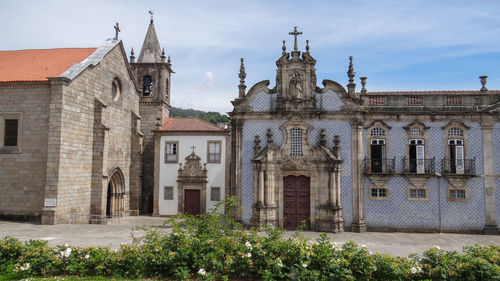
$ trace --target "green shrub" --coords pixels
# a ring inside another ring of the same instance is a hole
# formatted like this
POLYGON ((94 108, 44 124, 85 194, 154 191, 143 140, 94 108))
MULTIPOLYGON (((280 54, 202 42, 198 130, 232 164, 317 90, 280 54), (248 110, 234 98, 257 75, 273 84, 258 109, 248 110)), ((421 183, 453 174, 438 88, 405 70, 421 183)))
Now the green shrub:
MULTIPOLYGON (((0 240, 0 280, 9 280, 30 277, 57 276, 101 276, 119 278, 167 278, 173 280, 184 280, 188 279, 203 280, 253 279, 262 280, 500 280, 500 247, 495 245, 487 247, 481 246, 464 247, 464 254, 453 251, 444 251, 435 247, 424 252, 421 258, 414 255, 407 257, 395 257, 379 254, 371 254, 366 247, 350 242, 339 245, 323 234, 315 241, 308 240, 298 231, 289 239, 282 238, 283 230, 277 229, 268 229, 259 233, 256 229, 245 230, 228 215, 224 215, 213 210, 205 215, 198 217, 183 215, 172 217, 168 222, 172 227, 170 234, 160 228, 143 228, 146 232, 144 236, 134 239, 133 244, 123 245, 117 250, 112 250, 106 247, 71 247, 67 245, 54 247, 49 247, 46 241, 32 240, 23 243, 16 239, 7 237, 0 240)), ((226 205, 226 214, 235 207, 234 199, 230 199, 221 203, 226 205)))

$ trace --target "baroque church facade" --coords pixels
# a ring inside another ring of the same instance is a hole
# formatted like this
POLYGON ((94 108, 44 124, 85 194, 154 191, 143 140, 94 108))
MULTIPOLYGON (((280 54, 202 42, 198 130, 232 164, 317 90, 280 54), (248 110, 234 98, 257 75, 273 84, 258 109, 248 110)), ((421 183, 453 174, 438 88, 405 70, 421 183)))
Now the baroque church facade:
POLYGON ((315 61, 311 54, 308 40, 304 52, 298 50, 297 35, 302 34, 295 29, 291 34, 295 37, 293 51, 287 52, 284 40, 281 54, 276 63, 277 67, 276 84, 271 89, 269 79, 253 85, 247 92, 245 82, 246 74, 242 58, 240 70, 239 96, 232 102, 234 108, 231 114, 231 183, 229 193, 237 198, 242 207, 234 210, 236 217, 246 224, 294 229, 302 225, 311 230, 332 232, 377 230, 382 231, 436 231, 497 233, 500 220, 500 120, 499 115, 500 91, 486 89, 486 76, 480 76, 482 89, 467 91, 435 91, 371 92, 366 89, 366 77, 361 77, 361 90, 356 91, 354 64, 350 56, 347 88, 332 80, 322 80, 322 87, 316 86, 315 61))
POLYGON ((105 223, 109 219, 126 215, 151 214, 153 210, 154 160, 154 130, 159 122, 169 116, 171 64, 160 47, 152 17, 137 62, 132 51, 129 63, 122 42, 118 39, 119 25, 115 25, 116 35, 97 48, 69 48, 37 50, 0 51, 0 188, 2 195, 0 202, 0 218, 38 221, 44 224, 73 223, 105 223))

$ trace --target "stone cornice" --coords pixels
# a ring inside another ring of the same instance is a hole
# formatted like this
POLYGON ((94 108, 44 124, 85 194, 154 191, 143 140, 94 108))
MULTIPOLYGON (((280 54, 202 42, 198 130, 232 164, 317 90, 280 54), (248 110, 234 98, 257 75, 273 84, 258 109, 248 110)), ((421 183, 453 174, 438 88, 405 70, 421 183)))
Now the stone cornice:
POLYGON ((39 87, 48 88, 50 87, 50 82, 48 81, 14 81, 10 82, 1 82, 0 84, 0 88, 35 88, 39 87))

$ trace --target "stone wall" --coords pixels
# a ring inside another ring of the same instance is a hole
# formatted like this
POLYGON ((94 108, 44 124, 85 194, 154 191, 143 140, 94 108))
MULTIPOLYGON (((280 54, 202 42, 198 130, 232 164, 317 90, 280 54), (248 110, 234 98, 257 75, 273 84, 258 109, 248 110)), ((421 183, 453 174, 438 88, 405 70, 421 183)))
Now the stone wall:
POLYGON ((155 146, 154 141, 154 133, 153 131, 157 129, 156 124, 168 116, 168 107, 162 102, 140 102, 141 124, 141 130, 144 135, 144 140, 142 158, 142 204, 141 213, 146 214, 152 214, 153 210, 154 168, 154 150, 155 146))
POLYGON ((8 113, 14 113, 21 116, 22 135, 18 142, 20 148, 19 153, 10 153, 0 152, 0 189, 1 193, 0 210, 0 218, 18 219, 39 221, 41 216, 45 183, 45 179, 47 155, 48 122, 49 94, 49 83, 37 83, 33 85, 29 83, 4 83, 0 88, 0 119, 8 113))
POLYGON ((50 105, 51 109, 49 131, 48 160, 50 164, 47 174, 46 192, 45 197, 57 198, 57 207, 45 207, 43 223, 86 223, 89 219, 90 211, 91 189, 101 189, 102 200, 105 200, 107 184, 111 176, 109 172, 115 168, 119 168, 123 174, 125 181, 125 211, 128 212, 128 192, 130 188, 129 170, 131 155, 131 149, 132 111, 138 113, 138 97, 132 80, 127 69, 127 64, 121 42, 109 52, 97 66, 88 68, 72 81, 68 82, 50 81, 54 86, 50 105), (96 99, 102 103, 101 124, 105 129, 102 152, 94 150, 95 108, 96 99), (111 93, 112 82, 115 77, 119 79, 121 86, 120 98, 115 102, 111 93), (99 164, 95 160, 93 153, 102 153, 102 167, 101 176, 95 166, 99 164), (63 83, 58 90, 57 83, 63 83))

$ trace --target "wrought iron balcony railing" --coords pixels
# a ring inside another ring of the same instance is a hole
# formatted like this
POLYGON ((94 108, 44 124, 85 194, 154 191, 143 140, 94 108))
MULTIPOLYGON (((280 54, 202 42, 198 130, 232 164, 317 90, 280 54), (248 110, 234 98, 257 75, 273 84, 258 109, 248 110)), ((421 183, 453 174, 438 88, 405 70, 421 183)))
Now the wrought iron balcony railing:
POLYGON ((476 165, 475 158, 471 159, 442 159, 441 163, 442 167, 441 166, 443 175, 444 174, 451 175, 475 175, 476 173, 476 165))
POLYGON ((414 159, 403 157, 402 159, 403 173, 408 174, 434 174, 435 172, 435 157, 431 159, 414 159))
POLYGON ((391 159, 369 159, 365 158, 364 161, 364 173, 371 174, 394 174, 395 172, 395 164, 396 160, 395 158, 391 159))

